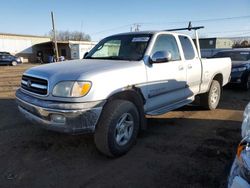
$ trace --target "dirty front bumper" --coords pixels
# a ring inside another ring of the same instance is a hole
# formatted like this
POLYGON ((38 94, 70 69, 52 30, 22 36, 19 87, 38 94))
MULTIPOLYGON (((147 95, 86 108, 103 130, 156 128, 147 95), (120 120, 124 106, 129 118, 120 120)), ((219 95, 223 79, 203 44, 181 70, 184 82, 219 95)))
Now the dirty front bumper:
POLYGON ((29 120, 34 124, 41 125, 45 128, 51 130, 73 134, 80 133, 94 132, 97 123, 101 113, 105 101, 101 101, 81 103, 77 103, 59 102, 42 100, 23 93, 19 88, 16 93, 16 99, 20 112, 29 120))

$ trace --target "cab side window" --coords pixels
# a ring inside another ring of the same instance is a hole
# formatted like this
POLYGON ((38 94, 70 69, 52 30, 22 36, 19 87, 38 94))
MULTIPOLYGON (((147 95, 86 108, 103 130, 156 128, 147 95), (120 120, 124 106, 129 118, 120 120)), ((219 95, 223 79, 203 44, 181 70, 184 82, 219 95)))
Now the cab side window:
POLYGON ((179 36, 179 39, 181 43, 185 59, 187 60, 191 60, 194 59, 195 55, 195 53, 191 42, 189 38, 185 36, 179 36))
POLYGON ((166 51, 170 53, 171 53, 172 57, 171 60, 174 61, 181 60, 181 59, 177 43, 175 37, 173 35, 163 34, 161 35, 159 35, 156 40, 152 51, 152 56, 155 52, 160 51, 166 51))

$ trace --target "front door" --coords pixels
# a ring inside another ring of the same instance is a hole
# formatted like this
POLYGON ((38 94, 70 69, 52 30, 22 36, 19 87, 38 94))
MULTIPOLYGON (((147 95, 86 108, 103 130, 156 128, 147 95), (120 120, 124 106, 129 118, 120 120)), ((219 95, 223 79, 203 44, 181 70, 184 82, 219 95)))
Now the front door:
POLYGON ((161 51, 166 51, 170 53, 172 57, 170 61, 166 62, 150 64, 146 67, 148 83, 147 84, 147 89, 148 93, 147 98, 147 102, 145 106, 145 111, 147 112, 155 110, 165 106, 172 105, 185 99, 186 97, 185 91, 186 89, 186 68, 180 54, 179 48, 177 44, 176 39, 173 35, 169 34, 161 34, 157 36, 150 57, 156 52, 161 51))

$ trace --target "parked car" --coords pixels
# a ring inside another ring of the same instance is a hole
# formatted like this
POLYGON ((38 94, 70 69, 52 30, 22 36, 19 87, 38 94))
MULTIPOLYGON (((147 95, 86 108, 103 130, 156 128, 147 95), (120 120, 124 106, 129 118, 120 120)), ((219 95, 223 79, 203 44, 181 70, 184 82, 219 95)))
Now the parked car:
POLYGON ((235 49, 231 50, 227 50, 221 51, 214 55, 215 58, 222 57, 230 57, 232 61, 232 67, 231 78, 230 83, 240 85, 244 90, 248 90, 250 87, 250 49, 235 49))
POLYGON ((228 188, 250 188, 250 102, 245 109, 243 118, 242 129, 242 140, 238 146, 237 153, 231 169, 228 181, 228 188))
POLYGON ((89 132, 94 133, 94 137, 97 148, 106 155, 115 157, 125 154, 132 146, 136 140, 138 132, 146 127, 145 115, 159 115, 193 102, 196 96, 200 95, 202 105, 206 108, 211 110, 216 108, 220 99, 222 87, 228 83, 231 70, 231 58, 207 59, 200 59, 192 39, 186 35, 163 31, 154 32, 134 32, 115 35, 106 38, 101 41, 86 55, 85 59, 38 66, 28 70, 22 75, 21 88, 16 91, 16 97, 19 109, 26 117, 34 123, 39 124, 48 129, 68 133, 80 133, 89 132))
POLYGON ((0 65, 8 65, 17 66, 15 65, 20 64, 22 63, 21 58, 11 55, 9 52, 0 52, 0 65))

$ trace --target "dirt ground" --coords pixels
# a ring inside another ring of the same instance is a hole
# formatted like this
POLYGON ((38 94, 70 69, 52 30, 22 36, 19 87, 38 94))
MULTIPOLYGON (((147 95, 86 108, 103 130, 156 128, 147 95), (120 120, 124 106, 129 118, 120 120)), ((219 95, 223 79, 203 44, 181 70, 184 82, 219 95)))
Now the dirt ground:
POLYGON ((225 187, 231 163, 235 155, 237 145, 240 140, 240 130, 243 111, 250 99, 250 91, 246 92, 236 89, 224 89, 222 100, 217 110, 211 111, 205 111, 198 107, 192 106, 187 106, 170 113, 154 118, 148 118, 148 130, 140 134, 137 143, 128 154, 117 159, 110 159, 100 154, 95 147, 92 135, 81 135, 73 136, 47 131, 26 121, 18 111, 14 98, 14 92, 19 86, 22 72, 32 65, 21 65, 16 67, 0 66, 0 73, 0 187, 37 187, 41 188, 52 187, 84 187, 136 187, 182 187, 225 187))

